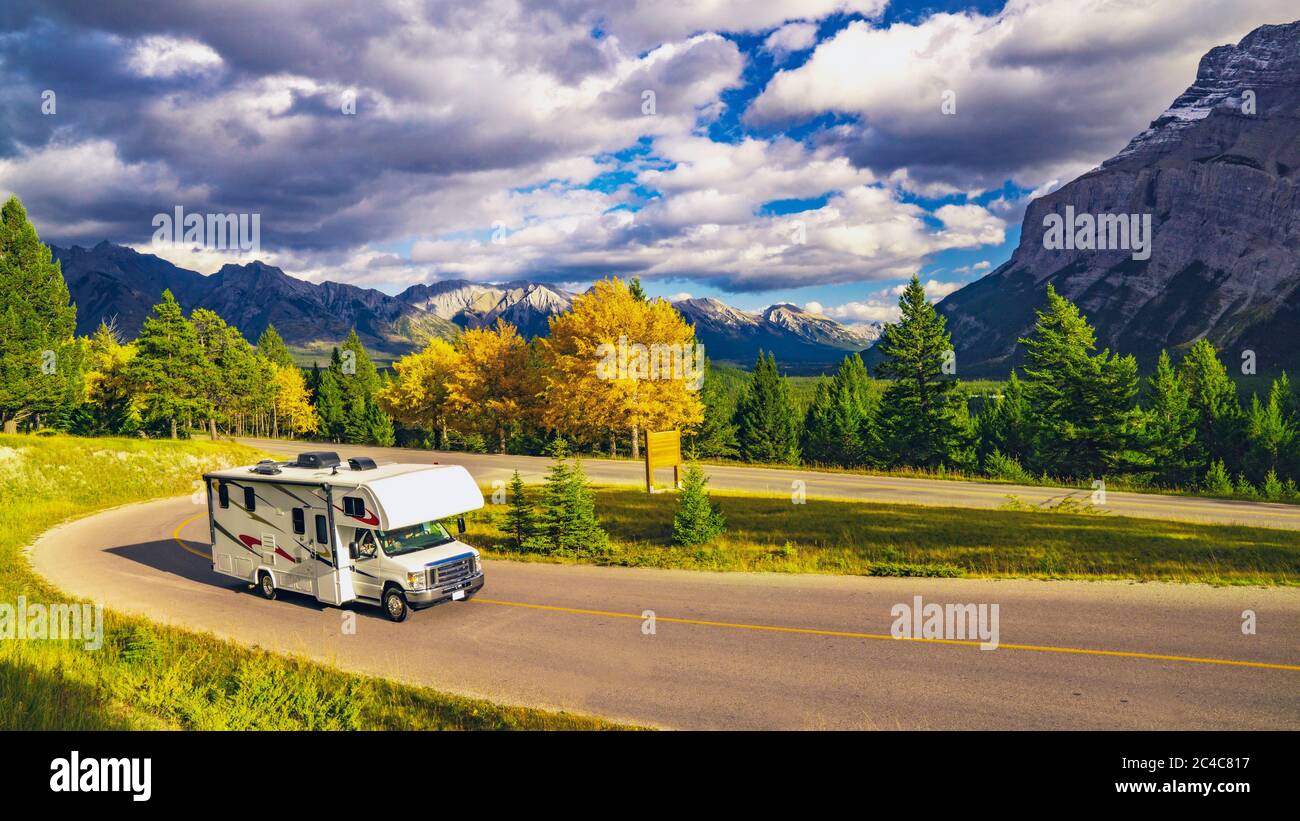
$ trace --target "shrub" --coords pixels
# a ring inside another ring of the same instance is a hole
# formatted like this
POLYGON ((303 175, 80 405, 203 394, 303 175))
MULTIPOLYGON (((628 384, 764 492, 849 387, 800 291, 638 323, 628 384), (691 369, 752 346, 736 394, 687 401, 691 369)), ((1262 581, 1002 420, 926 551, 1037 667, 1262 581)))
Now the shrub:
POLYGON ((725 531, 725 519, 717 506, 712 504, 707 491, 707 478, 699 465, 691 465, 686 468, 678 501, 678 508, 674 518, 672 542, 681 546, 704 545, 725 531))

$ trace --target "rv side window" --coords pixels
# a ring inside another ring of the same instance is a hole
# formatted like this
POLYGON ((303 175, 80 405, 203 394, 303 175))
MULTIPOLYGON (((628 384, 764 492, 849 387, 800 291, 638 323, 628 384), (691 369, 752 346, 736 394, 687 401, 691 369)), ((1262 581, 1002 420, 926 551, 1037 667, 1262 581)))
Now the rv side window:
POLYGON ((305 514, 303 508, 294 508, 292 511, 293 533, 298 534, 305 534, 305 514))
POLYGON ((256 509, 256 502, 255 491, 253 487, 249 486, 244 488, 244 506, 247 511, 252 512, 256 509))
POLYGON ((219 506, 224 509, 229 508, 229 488, 227 484, 223 482, 218 482, 218 488, 219 506))
POLYGON ((364 499, 357 497, 344 497, 344 513, 350 517, 363 518, 365 515, 365 510, 364 499))
POLYGON ((315 519, 316 541, 321 544, 329 544, 328 524, 326 516, 322 515, 316 515, 315 519))

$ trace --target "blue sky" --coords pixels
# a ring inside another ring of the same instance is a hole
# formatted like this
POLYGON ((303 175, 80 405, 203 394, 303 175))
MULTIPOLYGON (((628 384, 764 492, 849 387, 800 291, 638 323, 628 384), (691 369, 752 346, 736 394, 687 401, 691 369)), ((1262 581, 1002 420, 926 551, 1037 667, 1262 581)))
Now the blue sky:
POLYGON ((260 214, 260 258, 298 277, 345 281, 393 292, 413 283, 454 278, 488 281, 531 279, 579 288, 602 276, 639 276, 652 295, 714 297, 748 310, 788 301, 851 323, 891 319, 897 286, 916 273, 937 299, 988 272, 1011 255, 1026 203, 1116 154, 1191 82, 1199 55, 1266 22, 1286 22, 1295 12, 1283 0, 1162 0, 1118 5, 1097 0, 1014 0, 976 3, 869 0, 701 0, 687 5, 628 0, 546 3, 523 0, 346 3, 342 0, 177 2, 146 7, 81 0, 9 0, 0 15, 0 191, 21 196, 44 239, 59 244, 125 243, 205 273, 249 259, 210 247, 177 247, 153 242, 153 215, 174 211, 260 214))

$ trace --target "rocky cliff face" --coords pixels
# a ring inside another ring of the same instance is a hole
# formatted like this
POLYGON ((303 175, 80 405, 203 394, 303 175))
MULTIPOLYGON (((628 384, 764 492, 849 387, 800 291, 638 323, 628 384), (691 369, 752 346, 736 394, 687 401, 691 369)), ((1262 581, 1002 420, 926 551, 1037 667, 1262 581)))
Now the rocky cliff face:
POLYGON ((1003 375, 1021 356, 1015 340, 1029 331, 1048 284, 1079 305, 1097 330, 1099 346, 1134 354, 1148 367, 1161 350, 1179 351, 1206 336, 1234 361, 1245 348, 1255 350, 1261 371, 1300 365, 1300 22, 1258 28, 1236 45, 1217 47, 1202 57, 1195 82, 1122 151, 1096 169, 1029 205, 1019 246, 1010 260, 987 276, 949 296, 937 307, 948 317, 963 374, 1003 375), (1044 245, 1045 218, 1068 213, 1149 215, 1153 231, 1148 259, 1128 249, 1049 249, 1044 245))
POLYGON ((448 280, 427 284, 419 284, 409 287, 396 297, 401 301, 454 323, 461 328, 491 327, 500 318, 514 325, 526 337, 544 335, 548 330, 548 317, 568 310, 574 295, 555 287, 537 283, 524 282, 496 285, 457 280, 448 280))

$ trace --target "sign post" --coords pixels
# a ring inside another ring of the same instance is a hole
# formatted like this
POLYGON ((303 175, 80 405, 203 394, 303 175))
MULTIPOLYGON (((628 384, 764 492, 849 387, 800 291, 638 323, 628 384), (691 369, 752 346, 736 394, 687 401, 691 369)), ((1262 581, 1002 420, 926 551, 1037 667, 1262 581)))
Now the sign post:
POLYGON ((654 493, 653 475, 656 469, 661 468, 672 467, 674 472, 674 487, 680 486, 680 465, 682 464, 680 431, 676 430, 655 432, 646 431, 646 482, 647 492, 654 493))

